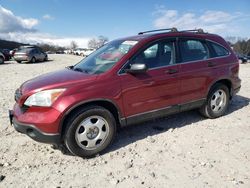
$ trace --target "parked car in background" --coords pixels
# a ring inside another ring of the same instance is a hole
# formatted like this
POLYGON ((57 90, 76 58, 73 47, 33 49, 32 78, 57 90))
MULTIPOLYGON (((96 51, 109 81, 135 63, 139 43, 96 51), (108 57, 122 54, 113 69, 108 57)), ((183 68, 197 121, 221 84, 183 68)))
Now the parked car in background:
POLYGON ((64 51, 63 50, 60 50, 56 51, 56 54, 64 54, 64 51))
POLYGON ((19 50, 15 52, 14 57, 15 60, 19 63, 21 63, 23 61, 34 63, 38 61, 47 61, 48 59, 48 58, 47 54, 42 51, 41 50, 41 49, 34 47, 30 47, 26 48, 24 47, 25 48, 20 48, 19 50))
POLYGON ((86 57, 90 55, 90 54, 96 50, 93 49, 87 49, 83 50, 80 54, 82 56, 86 57))
POLYGON ((241 55, 243 54, 238 54, 237 56, 239 60, 239 63, 244 63, 242 64, 247 63, 248 59, 247 56, 241 55))
POLYGON ((10 50, 8 49, 1 49, 0 52, 4 55, 5 59, 5 61, 9 61, 11 58, 10 50))
POLYGON ((0 64, 3 64, 5 60, 5 58, 4 54, 0 52, 0 64))
POLYGON ((246 56, 247 58, 247 63, 250 63, 250 55, 246 56))
POLYGON ((53 51, 47 51, 44 53, 49 54, 55 54, 55 52, 53 51))
POLYGON ((10 53, 11 57, 14 57, 15 52, 22 49, 27 48, 36 48, 34 47, 38 48, 36 46, 28 45, 22 45, 24 46, 20 46, 17 48, 12 49, 14 50, 10 50, 10 53))
POLYGON ((19 48, 14 48, 16 49, 10 50, 10 54, 12 58, 13 57, 15 53, 18 49, 19 48))
POLYGON ((73 52, 73 50, 69 49, 63 51, 65 52, 63 53, 68 54, 72 54, 73 52))
POLYGON ((84 53, 82 52, 86 50, 83 48, 77 48, 73 50, 73 54, 76 55, 80 55, 82 53, 84 53))

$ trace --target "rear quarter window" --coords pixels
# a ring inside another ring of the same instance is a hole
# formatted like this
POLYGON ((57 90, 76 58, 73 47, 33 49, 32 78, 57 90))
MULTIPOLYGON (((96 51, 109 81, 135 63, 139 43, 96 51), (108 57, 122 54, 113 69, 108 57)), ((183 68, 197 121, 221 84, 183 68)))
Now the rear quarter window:
POLYGON ((193 39, 182 39, 179 43, 180 50, 182 61, 183 62, 189 62, 196 61, 205 60, 209 58, 209 52, 207 47, 205 43, 199 40, 193 39))
POLYGON ((220 57, 229 55, 230 53, 227 49, 220 45, 212 42, 210 42, 210 46, 211 46, 214 52, 212 56, 215 57, 220 57))

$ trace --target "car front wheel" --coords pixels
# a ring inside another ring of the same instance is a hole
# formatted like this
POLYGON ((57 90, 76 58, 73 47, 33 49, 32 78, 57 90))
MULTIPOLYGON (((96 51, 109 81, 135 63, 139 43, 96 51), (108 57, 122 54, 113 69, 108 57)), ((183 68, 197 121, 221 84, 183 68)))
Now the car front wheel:
POLYGON ((75 155, 82 157, 91 157, 101 152, 107 148, 113 140, 115 136, 116 130, 116 123, 114 118, 112 114, 106 109, 102 107, 98 106, 89 106, 91 107, 84 108, 73 115, 69 119, 64 139, 65 144, 70 152, 75 155))
POLYGON ((2 57, 0 57, 0 64, 3 64, 4 62, 4 58, 2 57))
POLYGON ((220 83, 213 86, 208 95, 206 102, 200 109, 201 114, 206 117, 211 118, 216 118, 221 116, 224 115, 228 107, 229 103, 229 91, 228 87, 223 84, 220 84, 220 83))

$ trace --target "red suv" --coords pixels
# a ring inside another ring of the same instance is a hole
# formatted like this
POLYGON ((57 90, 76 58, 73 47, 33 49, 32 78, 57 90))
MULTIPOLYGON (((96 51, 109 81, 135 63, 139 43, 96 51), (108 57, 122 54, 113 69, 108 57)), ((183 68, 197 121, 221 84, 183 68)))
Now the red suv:
POLYGON ((65 146, 73 154, 83 157, 93 156, 107 148, 115 137, 117 127, 129 125, 183 111, 198 108, 204 117, 215 118, 223 115, 227 109, 231 98, 239 91, 241 84, 239 77, 239 65, 237 57, 222 37, 214 34, 205 33, 201 30, 178 31, 174 28, 172 29, 158 30, 142 32, 135 36, 115 40, 105 45, 75 65, 59 71, 50 73, 37 77, 22 84, 20 88, 16 90, 15 97, 16 103, 13 111, 9 112, 11 121, 17 131, 26 134, 36 141, 65 146))

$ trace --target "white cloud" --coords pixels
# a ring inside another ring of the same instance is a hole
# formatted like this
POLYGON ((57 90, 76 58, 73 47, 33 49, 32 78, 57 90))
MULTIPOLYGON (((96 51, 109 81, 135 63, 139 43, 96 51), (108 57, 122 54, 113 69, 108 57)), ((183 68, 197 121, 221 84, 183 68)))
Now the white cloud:
POLYGON ((44 14, 46 15, 43 15, 43 19, 48 20, 52 20, 56 19, 52 16, 48 14, 44 14))
POLYGON ((214 23, 229 22, 233 20, 236 17, 226 12, 220 11, 207 11, 202 15, 201 15, 199 19, 202 21, 202 22, 212 24, 210 23, 214 23))
POLYGON ((92 38, 90 37, 60 37, 52 35, 46 33, 34 32, 24 32, 26 33, 18 32, 11 32, 7 33, 4 33, 0 34, 0 38, 7 40, 20 42, 23 43, 35 44, 40 43, 44 43, 49 44, 62 46, 66 47, 70 45, 71 41, 75 41, 78 45, 80 47, 87 47, 88 43, 88 41, 92 38))
MULTIPOLYGON (((35 29, 35 26, 40 22, 36 19, 32 18, 24 18, 17 16, 11 11, 5 8, 0 5, 0 38, 6 40, 15 41, 23 43, 35 44, 40 43, 45 43, 62 46, 69 46, 71 41, 73 41, 73 40, 77 43, 79 47, 87 47, 88 41, 91 39, 87 37, 60 37, 45 33, 40 32, 35 29)), ((55 18, 48 14, 43 15, 43 19, 51 20, 55 18)))
POLYGON ((191 12, 181 13, 176 10, 169 10, 162 6, 161 6, 157 8, 157 9, 153 14, 154 17, 155 15, 155 20, 153 21, 154 27, 159 28, 157 29, 175 27, 179 29, 189 29, 202 28, 207 31, 209 32, 216 33, 233 33, 233 31, 229 29, 233 22, 244 17, 245 16, 240 13, 229 13, 221 11, 208 10, 198 16, 196 13, 191 12))
POLYGON ((33 18, 24 18, 14 15, 12 11, 6 9, 0 5, 0 32, 3 33, 14 32, 18 31, 25 32, 35 31, 34 26, 36 26, 38 24, 38 20, 33 18))

